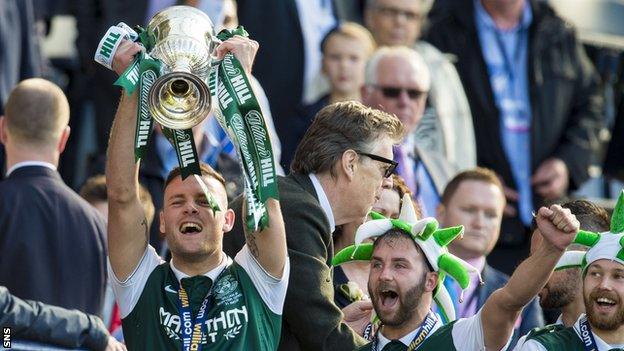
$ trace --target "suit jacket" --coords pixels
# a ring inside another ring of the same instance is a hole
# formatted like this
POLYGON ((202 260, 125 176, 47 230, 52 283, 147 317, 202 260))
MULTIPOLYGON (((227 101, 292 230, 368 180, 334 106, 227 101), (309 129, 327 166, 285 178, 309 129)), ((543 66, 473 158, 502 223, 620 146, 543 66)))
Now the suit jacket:
MULTIPOLYGON (((531 143, 531 173, 545 160, 552 157, 563 159, 569 169, 571 190, 578 187, 588 178, 588 169, 592 152, 590 139, 602 124, 602 100, 598 86, 598 76, 576 37, 573 29, 556 15, 546 3, 530 0, 533 13, 533 20, 529 29, 528 58, 528 76, 532 118, 530 137, 531 143)), ((500 132, 500 114, 495 102, 485 61, 483 57, 474 18, 473 0, 446 2, 446 9, 437 15, 424 38, 443 52, 455 55, 456 66, 469 102, 472 113, 477 147, 477 164, 492 169, 502 177, 507 186, 516 188, 509 163, 503 149, 500 132)), ((525 244, 529 240, 524 233, 524 228, 518 217, 504 220, 499 243, 516 246, 525 244)), ((542 200, 535 196, 535 206, 539 205, 542 200)))
MULTIPOLYGON (((521 316, 522 320, 519 328, 514 330, 513 338, 509 348, 512 349, 520 337, 527 334, 532 329, 536 327, 541 327, 545 324, 542 311, 537 298, 535 298, 523 309, 521 316)), ((484 281, 485 285, 481 286, 477 288, 479 293, 477 303, 478 309, 482 307, 489 296, 496 290, 503 287, 509 281, 509 276, 502 272, 486 264, 482 273, 482 277, 484 281)))
POLYGON ((260 46, 253 68, 254 76, 258 79, 265 91, 271 107, 274 123, 282 145, 282 167, 287 171, 299 141, 297 136, 304 133, 308 124, 304 119, 298 117, 297 109, 302 99, 304 79, 304 41, 295 0, 237 0, 239 21, 249 33, 251 38, 257 41, 260 46))
MULTIPOLYGON (((355 334, 346 324, 342 323, 342 315, 340 310, 334 303, 334 290, 330 263, 333 256, 333 243, 328 220, 319 203, 313 184, 307 175, 293 174, 286 177, 278 177, 278 183, 282 213, 284 218, 291 271, 283 314, 282 335, 279 349, 291 351, 302 350, 352 350, 365 343, 364 339, 355 334)), ((224 235, 223 250, 232 257, 241 249, 245 242, 241 220, 236 220, 233 231, 224 235)), ((237 218, 241 219, 242 198, 238 197, 231 205, 236 213, 237 218)))
POLYGON ((36 31, 32 0, 7 0, 0 2, 0 114, 4 113, 4 106, 13 88, 22 80, 29 78, 41 76, 42 59, 40 53, 36 31))
POLYGON ((92 314, 100 315, 106 281, 106 269, 105 222, 101 215, 90 205, 63 183, 58 172, 41 166, 29 166, 16 169, 8 178, 0 183, 0 285, 4 285, 13 293, 23 299, 35 300, 70 309, 76 309, 92 314))

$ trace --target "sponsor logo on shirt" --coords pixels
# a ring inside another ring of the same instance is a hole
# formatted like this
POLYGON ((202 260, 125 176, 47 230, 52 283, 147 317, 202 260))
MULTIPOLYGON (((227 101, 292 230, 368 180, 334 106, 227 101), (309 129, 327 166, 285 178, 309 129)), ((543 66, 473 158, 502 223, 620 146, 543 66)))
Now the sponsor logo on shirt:
MULTIPOLYGON (((232 308, 221 311, 216 315, 206 320, 204 329, 205 333, 202 333, 202 344, 212 343, 216 342, 220 339, 230 340, 234 339, 240 334, 242 327, 248 323, 249 317, 246 305, 239 308, 232 308)), ((181 321, 180 315, 167 312, 163 307, 159 307, 159 315, 160 323, 163 327, 168 337, 180 341, 181 321)))

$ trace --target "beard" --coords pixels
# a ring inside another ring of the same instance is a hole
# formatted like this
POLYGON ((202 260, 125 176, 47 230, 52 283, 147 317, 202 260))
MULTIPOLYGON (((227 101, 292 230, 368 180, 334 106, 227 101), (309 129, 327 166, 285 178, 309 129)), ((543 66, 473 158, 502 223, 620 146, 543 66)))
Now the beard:
POLYGON ((622 301, 617 294, 599 290, 600 289, 594 289, 590 294, 585 296, 585 305, 587 317, 592 327, 602 330, 611 331, 618 329, 620 326, 624 325, 624 305, 622 305, 622 301), (617 302, 615 312, 609 315, 601 315, 594 310, 595 304, 594 302, 601 297, 608 298, 617 302))
POLYGON ((580 276, 580 269, 570 269, 565 271, 565 276, 555 284, 548 283, 545 287, 548 291, 546 296, 540 299, 540 304, 543 309, 559 309, 571 303, 576 298, 578 287, 581 283, 580 276))
MULTIPOLYGON (((420 280, 420 281, 408 288, 406 292, 402 294, 398 292, 397 311, 392 315, 385 315, 382 313, 378 313, 378 317, 383 324, 392 327, 398 327, 409 321, 413 315, 422 298, 422 295, 425 289, 425 275, 420 280)), ((391 286, 385 282, 381 282, 377 289, 377 293, 373 294, 372 290, 369 282, 369 294, 373 297, 372 301, 375 311, 381 311, 378 300, 378 292, 391 286)))

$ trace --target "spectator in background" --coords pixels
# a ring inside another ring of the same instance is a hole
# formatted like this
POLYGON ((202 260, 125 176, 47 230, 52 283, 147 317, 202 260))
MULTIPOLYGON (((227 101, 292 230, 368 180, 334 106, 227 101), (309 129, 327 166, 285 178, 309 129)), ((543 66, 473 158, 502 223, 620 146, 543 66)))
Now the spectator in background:
POLYGON ((601 126, 602 99, 598 86, 598 78, 572 28, 556 15, 547 3, 531 0, 468 0, 448 2, 446 14, 439 14, 437 20, 431 24, 426 39, 443 52, 451 54, 457 58, 456 65, 471 107, 477 144, 478 165, 494 170, 502 178, 508 205, 505 211, 499 243, 490 256, 490 264, 509 274, 521 259, 527 256, 529 247, 528 227, 531 222, 533 210, 544 200, 555 200, 580 186, 588 177, 588 169, 592 152, 590 140, 601 126))
POLYGON ((322 72, 329 82, 330 91, 315 102, 309 105, 302 106, 300 113, 304 119, 305 129, 301 131, 300 139, 316 114, 324 107, 329 104, 341 101, 361 101, 360 91, 364 83, 365 66, 368 58, 372 53, 375 47, 374 41, 370 33, 363 27, 355 23, 345 22, 328 32, 321 42, 322 62, 322 72))
POLYGON ((98 351, 121 351, 126 350, 125 346, 116 341, 109 333, 99 317, 74 310, 69 310, 39 302, 23 300, 14 296, 4 287, 0 286, 0 328, 11 328, 11 336, 13 341, 20 340, 29 340, 52 344, 65 347, 76 348, 80 347, 98 351))
POLYGON ((70 133, 68 125, 69 107, 65 96, 59 87, 43 79, 33 78, 21 82, 12 92, 6 104, 6 115, 0 121, 0 138, 7 151, 7 179, 0 183, 0 285, 4 285, 20 298, 35 300, 67 308, 75 308, 91 314, 100 314, 106 279, 105 221, 93 208, 62 182, 56 168, 70 133))
MULTIPOLYGON (((376 202, 371 209, 377 212, 388 218, 398 218, 400 214, 403 199, 406 194, 412 198, 413 194, 402 177, 396 174, 393 174, 391 187, 386 183, 376 202)), ((418 218, 422 218, 422 212, 420 208, 417 204, 412 204, 418 218)), ((353 244, 353 239, 352 241, 349 245, 353 244)))
MULTIPOLYGON (((561 313, 555 323, 569 327, 573 325, 581 314, 585 312, 585 305, 583 300, 581 268, 570 268, 554 272, 547 283, 538 296, 541 307, 548 310, 557 310, 561 313)), ((609 216, 604 209, 586 200, 574 200, 560 205, 564 208, 568 208, 576 217, 580 224, 581 229, 600 233, 609 231, 610 223, 609 216)), ((533 222, 532 225, 531 253, 535 252, 541 244, 543 240, 539 232, 535 230, 536 226, 533 222)), ((576 244, 571 244, 567 250, 586 251, 587 247, 576 244)))
MULTIPOLYGON (((215 30, 217 33, 223 29, 236 29, 239 25, 237 10, 237 4, 235 0, 205 0, 200 2, 199 8, 211 16, 220 19, 215 21, 215 30), (211 11, 206 4, 222 2, 222 9, 219 17, 214 10, 211 11)), ((276 167, 277 174, 284 175, 284 169, 280 166, 281 152, 281 144, 280 139, 276 131, 270 106, 264 90, 257 79, 252 74, 249 78, 262 111, 271 141, 276 167)), ((211 116, 207 122, 205 129, 205 133, 213 151, 210 153, 214 156, 217 152, 228 155, 235 159, 237 158, 232 142, 229 137, 224 131, 216 119, 211 116)), ((207 159, 208 163, 214 168, 219 169, 218 165, 214 163, 214 159, 207 159)), ((228 189, 228 194, 232 193, 236 195, 240 194, 240 189, 228 189)))
POLYGON ((395 148, 395 158, 399 164, 397 171, 414 194, 425 218, 434 215, 440 196, 448 180, 454 175, 455 171, 443 155, 432 151, 423 150, 416 141, 417 137, 413 132, 417 129, 425 109, 425 105, 431 82, 428 69, 420 55, 412 49, 405 47, 385 47, 379 49, 370 57, 366 68, 365 85, 362 89, 362 98, 365 105, 396 115, 404 123, 406 130, 406 136, 402 143, 395 148))
MULTIPOLYGON (((22 80, 29 78, 41 76, 42 66, 38 37, 36 31, 32 0, 5 0, 0 3, 0 116, 4 114, 4 106, 12 89, 22 80)), ((5 168, 5 148, 0 144, 0 179, 4 178, 5 168)))
POLYGON ((5 104, 13 88, 21 81, 25 79, 40 76, 42 67, 39 43, 36 31, 33 4, 33 0, 4 0, 0 4, 0 115, 3 114, 5 104))
POLYGON ((406 46, 415 49, 425 61, 431 76, 431 87, 429 91, 427 107, 420 123, 414 132, 416 136, 415 140, 422 150, 431 151, 441 154, 452 164, 459 169, 467 169, 476 166, 476 151, 471 113, 461 82, 455 68, 446 56, 430 44, 420 40, 421 29, 432 0, 367 0, 364 12, 364 22, 373 35, 378 46, 406 46))
POLYGON ((258 53, 253 72, 266 92, 274 118, 276 130, 282 145, 281 165, 284 169, 288 169, 300 139, 308 124, 298 112, 298 107, 303 103, 312 103, 317 97, 312 88, 314 79, 320 73, 321 63, 320 42, 327 32, 336 26, 336 20, 333 8, 333 0, 237 0, 239 21, 249 33, 251 38, 257 41, 262 49, 258 53))
MULTIPOLYGON (((104 175, 97 175, 89 178, 81 188, 79 193, 81 197, 91 204, 104 218, 108 218, 108 199, 106 185, 106 179, 104 175)), ((139 188, 139 199, 145 211, 148 222, 150 224, 155 214, 155 210, 150 193, 147 190, 144 186, 140 185, 139 188)))
MULTIPOLYGON (((334 267, 333 275, 334 289, 334 301, 338 307, 343 308, 355 301, 365 297, 368 284, 369 266, 368 262, 353 261, 334 267)), ((389 218, 398 218, 400 212, 402 200, 405 194, 411 196, 411 192, 400 176, 393 174, 391 180, 384 184, 377 200, 371 209, 389 218)), ((333 234, 334 248, 335 253, 354 243, 355 236, 357 228, 363 223, 362 219, 339 226, 333 234)), ((415 208, 418 216, 420 216, 419 209, 415 208)))
MULTIPOLYGON (((482 168, 477 168, 460 172, 448 183, 437 211, 437 217, 442 227, 464 225, 463 239, 453 241, 449 246, 449 251, 478 269, 485 284, 480 286, 477 275, 471 275, 471 282, 470 287, 464 295, 464 302, 456 305, 457 314, 458 318, 467 318, 476 314, 483 306, 490 295, 496 290, 504 286, 509 281, 509 276, 493 268, 487 264, 486 258, 493 248, 499 236, 503 211, 505 206, 505 199, 502 185, 495 173, 490 170, 482 168)), ((524 309, 515 327, 511 347, 516 344, 519 337, 526 334, 532 329, 544 325, 542 311, 538 304, 537 299, 533 299, 524 309)), ((461 288, 456 282, 446 278, 444 283, 455 302, 461 292, 461 288)))

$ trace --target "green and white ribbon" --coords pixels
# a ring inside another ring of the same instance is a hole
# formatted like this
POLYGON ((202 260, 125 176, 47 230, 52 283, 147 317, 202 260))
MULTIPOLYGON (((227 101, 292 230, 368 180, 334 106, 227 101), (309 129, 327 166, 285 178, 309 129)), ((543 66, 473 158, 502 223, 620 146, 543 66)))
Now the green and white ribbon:
MULTIPOLYGON (((265 205, 269 198, 279 199, 273 152, 265 121, 251 85, 240 63, 233 54, 228 53, 216 69, 212 69, 209 81, 209 86, 215 106, 214 111, 216 117, 223 128, 228 134, 236 146, 240 164, 243 171, 247 214, 245 221, 246 227, 252 231, 263 230, 268 224, 268 214, 265 205)), ((235 30, 223 30, 217 35, 218 39, 224 41, 236 35, 247 36, 247 32, 240 26, 235 30)))
MULTIPOLYGON (((265 205, 269 198, 279 199, 273 152, 265 121, 249 80, 240 63, 233 54, 228 53, 220 63, 210 72, 209 85, 214 105, 213 111, 218 121, 231 138, 236 148, 243 173, 247 215, 245 219, 245 226, 252 231, 263 230, 268 224, 268 213, 265 205)), ((161 64, 159 60, 152 58, 142 51, 115 83, 125 89, 130 96, 138 85, 140 93, 137 114, 137 125, 135 139, 135 157, 137 161, 144 157, 148 139, 152 128, 153 120, 147 104, 150 89, 155 80, 161 75, 161 64)), ((201 175, 197 153, 191 130, 173 130, 162 127, 163 133, 173 145, 177 155, 183 180, 190 175, 201 175)), ((139 41, 149 53, 154 44, 154 37, 139 27, 139 41)), ((243 27, 233 30, 224 30, 216 36, 223 41, 236 35, 249 36, 243 27)), ((215 210, 220 209, 211 195, 209 199, 215 210)))
MULTIPOLYGON (((148 104, 150 90, 155 81, 162 73, 160 61, 151 57, 147 53, 139 52, 134 60, 118 79, 115 84, 125 89, 128 95, 132 94, 138 86, 139 90, 136 125, 135 141, 134 145, 135 161, 138 161, 144 157, 153 125, 153 119, 148 104)), ((190 175, 201 176, 198 156, 191 129, 183 130, 174 130, 162 127, 163 134, 173 146, 176 153, 181 171, 181 176, 183 180, 190 175)), ((138 41, 149 51, 153 48, 154 38, 146 31, 139 27, 138 41)), ((220 210, 216 200, 212 194, 208 192, 204 182, 199 182, 214 212, 220 210)))

